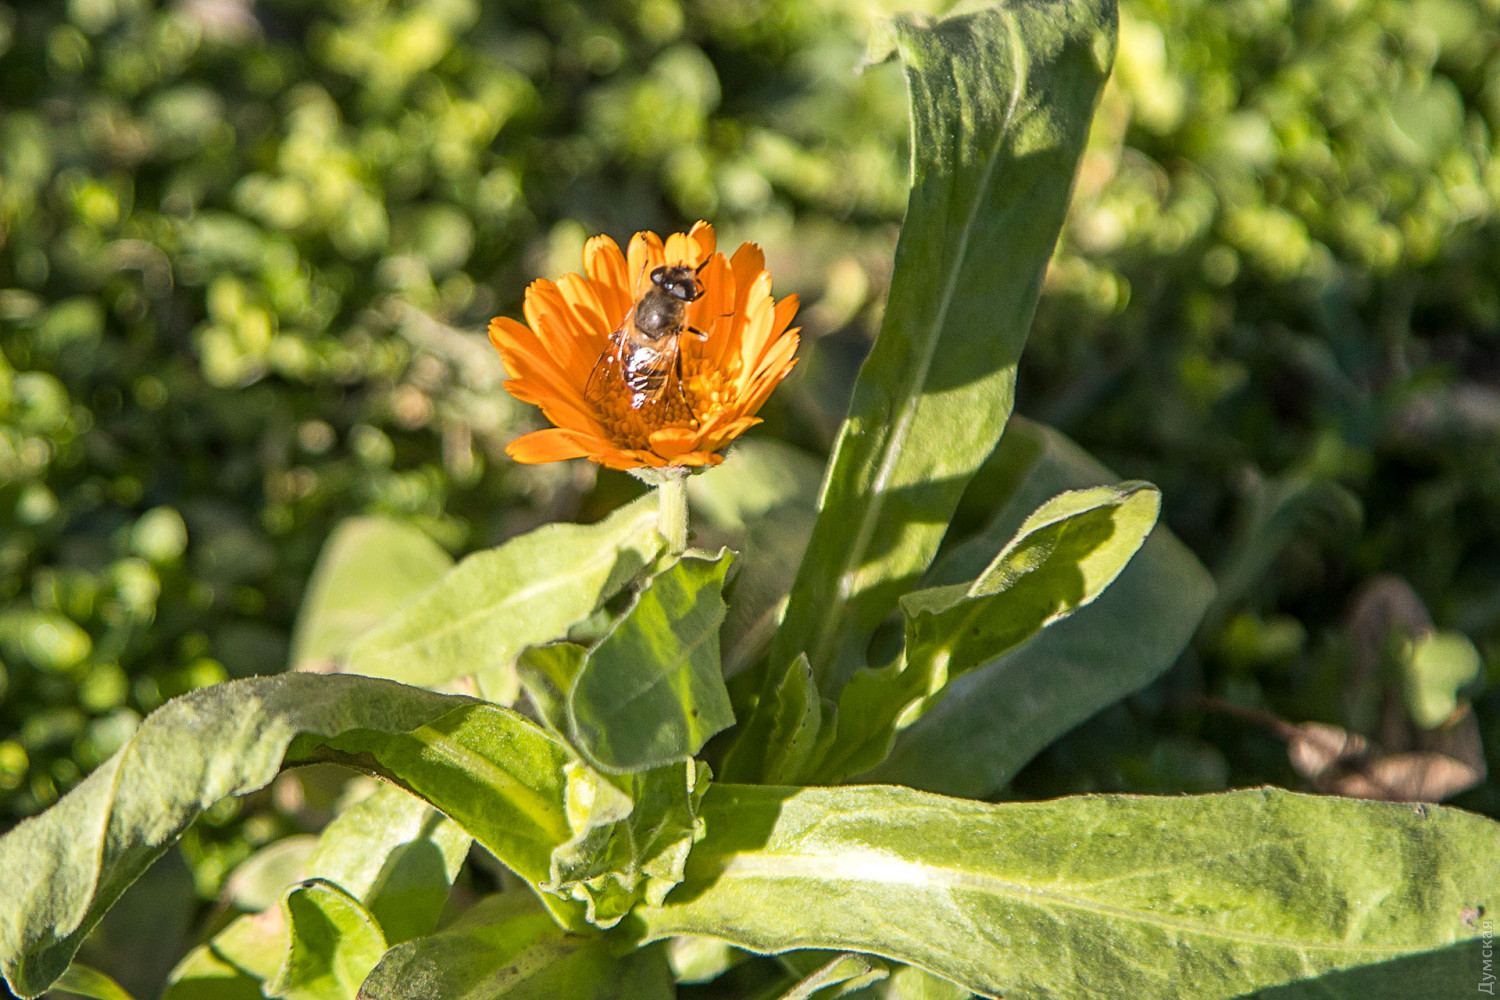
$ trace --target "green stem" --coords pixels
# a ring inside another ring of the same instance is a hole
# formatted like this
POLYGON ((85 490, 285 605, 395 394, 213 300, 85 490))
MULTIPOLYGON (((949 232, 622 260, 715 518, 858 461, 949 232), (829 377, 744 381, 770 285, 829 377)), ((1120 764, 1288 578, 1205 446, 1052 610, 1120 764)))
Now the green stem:
POLYGON ((688 528, 688 511, 686 487, 686 475, 665 476, 657 488, 659 501, 658 530, 666 541, 668 556, 682 553, 687 546, 688 528))

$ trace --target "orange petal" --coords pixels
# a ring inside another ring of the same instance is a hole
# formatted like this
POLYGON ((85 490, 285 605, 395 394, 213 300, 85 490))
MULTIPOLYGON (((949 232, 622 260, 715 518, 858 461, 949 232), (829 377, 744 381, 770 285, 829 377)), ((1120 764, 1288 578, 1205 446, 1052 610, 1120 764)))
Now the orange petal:
POLYGON ((607 324, 613 329, 621 322, 632 303, 632 287, 625 258, 614 240, 607 236, 602 235, 591 238, 585 245, 584 256, 585 272, 593 286, 604 309, 607 324))
POLYGON ((757 413, 769 395, 796 366, 797 359, 793 358, 786 363, 784 368, 769 373, 752 386, 748 392, 742 397, 741 403, 744 413, 757 413))
POLYGON ((649 438, 652 452, 668 460, 674 460, 677 456, 693 450, 698 443, 698 432, 692 428, 670 427, 657 430, 651 433, 649 438))
MULTIPOLYGON (((745 321, 737 351, 740 367, 735 382, 740 391, 744 391, 753 375, 756 367, 771 341, 774 316, 774 306, 768 294, 757 294, 752 299, 745 315, 745 321)), ((763 284, 757 279, 757 292, 763 284)))
POLYGON ((772 341, 751 371, 751 382, 764 378, 767 373, 785 368, 801 340, 795 329, 772 341))
POLYGON ((674 457, 672 464, 680 466, 714 466, 720 464, 723 460, 722 456, 707 452, 690 452, 674 457))
POLYGON ((762 422, 761 418, 750 416, 745 416, 729 422, 705 437, 704 443, 711 451, 717 451, 751 427, 762 422))
POLYGON ((600 446, 591 451, 588 457, 593 461, 612 469, 625 470, 641 467, 645 463, 641 461, 636 452, 621 449, 609 442, 601 442, 600 446))
POLYGON ((764 253, 757 244, 745 242, 734 253, 731 261, 737 284, 740 288, 748 290, 752 282, 765 268, 764 253))
POLYGON ((723 254, 714 254, 700 273, 700 283, 704 294, 690 307, 689 322, 696 328, 710 334, 708 342, 703 344, 702 356, 716 358, 727 340, 734 309, 735 283, 733 272, 723 254))
POLYGON ((604 345, 596 329, 591 329, 575 311, 556 284, 541 278, 528 287, 523 309, 529 326, 558 363, 558 367, 582 385, 604 345))
POLYGON ((567 400, 578 408, 588 409, 581 392, 582 382, 564 372, 551 352, 540 341, 531 329, 507 317, 497 317, 490 323, 489 334, 492 343, 500 353, 510 375, 518 379, 541 382, 550 394, 567 400))
POLYGON ((607 344, 609 337, 619 325, 618 321, 611 323, 604 304, 598 295, 596 286, 581 276, 574 274, 565 274, 558 279, 557 288, 571 307, 576 317, 591 333, 589 340, 591 349, 597 343, 597 350, 602 351, 607 344))
POLYGON ((558 427, 602 437, 605 433, 592 412, 582 408, 553 392, 545 385, 531 379, 511 379, 503 382, 503 388, 516 399, 539 407, 551 423, 558 427))
POLYGON ((505 449, 507 454, 516 461, 526 464, 538 464, 581 457, 589 454, 590 448, 581 442, 586 439, 573 431, 556 428, 549 428, 520 436, 508 444, 505 449))
POLYGON ((627 278, 629 283, 629 296, 632 303, 645 291, 645 283, 650 271, 664 264, 664 250, 660 239, 654 232, 644 231, 635 234, 630 243, 628 250, 627 278))
POLYGON ((787 295, 776 303, 774 311, 773 331, 774 335, 779 336, 788 328, 800 305, 799 296, 793 293, 787 295))
POLYGON ((665 247, 665 258, 667 263, 676 265, 681 264, 693 267, 698 266, 709 254, 713 253, 716 245, 716 238, 712 225, 699 220, 687 234, 676 233, 669 235, 665 247))

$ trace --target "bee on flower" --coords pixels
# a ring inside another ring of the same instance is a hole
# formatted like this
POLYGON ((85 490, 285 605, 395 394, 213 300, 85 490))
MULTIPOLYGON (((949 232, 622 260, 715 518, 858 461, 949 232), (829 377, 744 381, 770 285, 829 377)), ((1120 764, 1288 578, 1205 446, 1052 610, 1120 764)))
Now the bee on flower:
POLYGON ((671 234, 664 243, 654 232, 636 233, 624 254, 608 236, 595 236, 584 246, 584 273, 534 281, 525 292, 524 324, 508 317, 494 318, 488 331, 511 376, 504 386, 516 398, 538 406, 554 426, 518 437, 506 452, 519 463, 538 463, 584 457, 614 469, 708 466, 721 462, 720 450, 754 424, 765 399, 795 365, 799 330, 790 326, 799 302, 794 294, 774 301, 762 251, 746 242, 729 258, 717 252, 713 226, 699 221, 687 234, 671 234))

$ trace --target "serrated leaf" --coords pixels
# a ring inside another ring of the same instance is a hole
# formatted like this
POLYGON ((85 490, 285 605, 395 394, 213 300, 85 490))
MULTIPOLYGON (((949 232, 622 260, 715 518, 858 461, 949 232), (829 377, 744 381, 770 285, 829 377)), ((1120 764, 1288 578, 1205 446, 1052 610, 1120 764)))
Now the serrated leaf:
POLYGON ((1457 996, 1472 988, 1479 952, 1477 912, 1495 912, 1500 896, 1494 865, 1500 854, 1500 823, 1458 810, 1300 795, 1270 788, 1194 797, 1088 796, 1033 803, 985 804, 885 786, 798 789, 715 784, 703 802, 708 834, 691 855, 687 878, 662 907, 639 907, 630 920, 646 941, 681 934, 710 936, 763 954, 810 947, 866 952, 918 966, 984 995, 1017 1000, 1064 1000, 1112 996, 1157 1000, 1221 1000, 1288 984, 1317 985, 1333 998, 1457 996))
POLYGON ((293 639, 292 668, 309 669, 341 661, 355 640, 390 617, 401 605, 438 581, 453 565, 452 557, 416 526, 390 518, 373 516, 346 519, 330 534, 319 555, 300 609, 293 639))
MULTIPOLYGON (((1159 523, 1129 565, 1096 601, 1038 634, 1033 640, 951 683, 936 706, 899 734, 892 754, 865 777, 947 794, 983 798, 1001 788, 1036 753, 1089 716, 1159 677, 1179 656, 1214 594, 1212 578, 1186 547, 1159 523)), ((972 579, 1038 504, 1060 491, 1115 481, 1115 475, 1058 432, 1018 417, 1012 420, 988 470, 997 481, 1017 484, 999 492, 1007 498, 983 532, 943 557, 934 567, 928 581, 938 585, 972 579)))
POLYGON ((806 651, 824 694, 833 696, 858 666, 871 633, 931 561, 966 483, 995 445, 1012 408, 1016 365, 1030 325, 1045 268, 1064 217, 1074 173, 1113 54, 1117 18, 1113 0, 1010 3, 928 24, 913 17, 895 20, 882 38, 903 60, 911 100, 913 165, 912 187, 881 332, 859 376, 823 489, 820 510, 784 619, 772 645, 772 665, 780 671, 806 651))
MULTIPOLYGON (((27 998, 43 991, 67 966, 82 937, 134 879, 206 808, 223 798, 263 788, 285 763, 331 759, 394 779, 441 808, 532 884, 546 879, 551 849, 569 837, 563 810, 563 767, 571 757, 565 747, 510 710, 369 678, 292 674, 233 682, 199 690, 168 703, 145 720, 123 748, 44 814, 23 821, 0 839, 0 969, 15 992, 27 998)), ((582 924, 581 907, 553 899, 560 920, 582 924)))
POLYGON ((284 1000, 354 1000, 360 984, 386 951, 386 942, 374 917, 354 898, 332 883, 311 879, 289 890, 281 902, 289 937, 289 947, 281 968, 265 989, 266 995, 284 1000))
POLYGON ((686 553, 665 570, 650 577, 626 613, 584 657, 568 696, 568 714, 573 743, 595 767, 614 773, 650 770, 696 754, 709 737, 733 724, 734 718, 720 670, 719 633, 725 610, 721 594, 733 555, 726 550, 709 559, 686 553))
POLYGON ((433 586, 405 606, 378 629, 364 635, 349 652, 348 671, 430 686, 507 662, 527 646, 556 640, 630 582, 660 551, 655 497, 642 497, 594 525, 550 524, 492 549, 466 557, 433 586))
POLYGON ((1155 487, 1139 482, 1062 493, 1043 504, 1024 521, 1016 535, 971 582, 914 591, 900 600, 906 619, 905 655, 887 668, 857 672, 840 698, 835 737, 812 772, 823 782, 834 782, 869 769, 885 759, 902 724, 939 700, 947 684, 987 661, 1016 648, 1043 629, 1093 601, 1127 565, 1155 524, 1161 499, 1155 487))
POLYGON ((516 893, 485 898, 442 932, 392 948, 366 980, 359 994, 362 1000, 526 1000, 670 1000, 675 995, 670 974, 660 947, 618 955, 618 945, 606 939, 565 934, 531 899, 516 893))

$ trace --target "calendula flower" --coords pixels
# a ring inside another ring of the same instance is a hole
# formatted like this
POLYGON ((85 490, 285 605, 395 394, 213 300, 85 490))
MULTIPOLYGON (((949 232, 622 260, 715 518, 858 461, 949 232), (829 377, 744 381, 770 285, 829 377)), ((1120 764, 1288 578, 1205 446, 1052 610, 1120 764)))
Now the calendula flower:
POLYGON ((493 320, 488 331, 511 376, 504 386, 517 399, 539 406, 554 427, 520 436, 507 446, 507 454, 521 463, 539 463, 581 457, 618 469, 718 465, 722 448, 760 420, 755 415, 773 389, 793 369, 799 337, 790 325, 798 304, 794 294, 775 302, 761 249, 746 242, 729 258, 717 252, 713 227, 700 221, 687 234, 671 234, 664 243, 654 232, 636 233, 625 255, 609 236, 595 236, 584 246, 584 272, 531 283, 524 297, 525 324, 504 316, 493 320), (675 339, 677 356, 672 356, 665 338, 638 338, 622 346, 615 333, 633 319, 650 320, 633 313, 637 302, 654 289, 671 317, 656 316, 657 327, 675 339), (670 303, 663 298, 673 274, 682 276, 670 303), (631 345, 650 344, 650 349, 632 355, 631 345), (658 272, 663 267, 689 271, 658 272))

